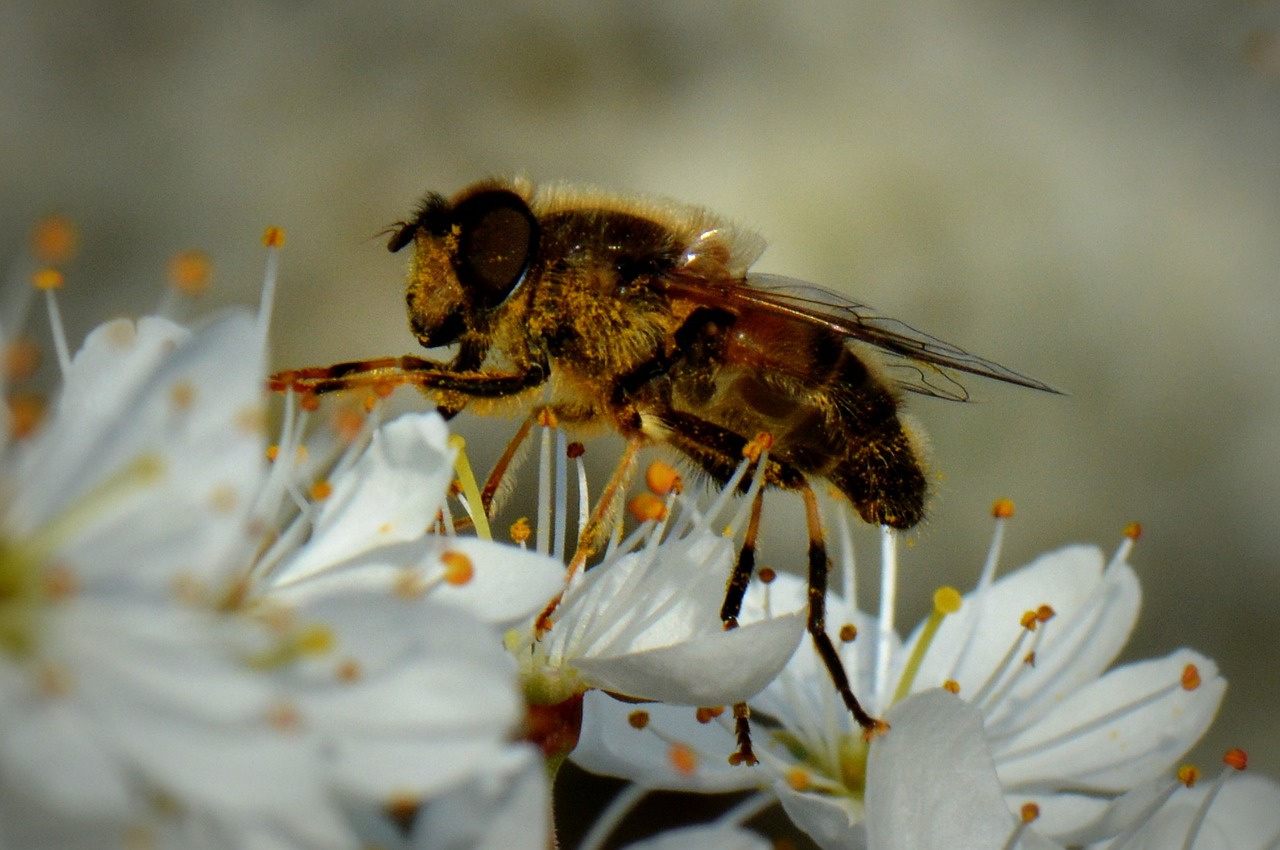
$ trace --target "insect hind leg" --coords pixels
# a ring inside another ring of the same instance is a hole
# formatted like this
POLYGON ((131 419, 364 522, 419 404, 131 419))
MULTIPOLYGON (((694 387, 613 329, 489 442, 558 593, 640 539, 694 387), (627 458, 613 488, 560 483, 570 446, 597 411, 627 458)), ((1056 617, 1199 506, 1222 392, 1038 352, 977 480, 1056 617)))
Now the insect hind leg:
POLYGON ((809 542, 808 547, 808 608, 807 629, 818 653, 844 703, 867 737, 883 732, 888 728, 884 721, 871 717, 861 705, 853 691, 843 664, 825 627, 826 598, 829 563, 816 497, 811 486, 806 481, 798 488, 804 501, 809 542))

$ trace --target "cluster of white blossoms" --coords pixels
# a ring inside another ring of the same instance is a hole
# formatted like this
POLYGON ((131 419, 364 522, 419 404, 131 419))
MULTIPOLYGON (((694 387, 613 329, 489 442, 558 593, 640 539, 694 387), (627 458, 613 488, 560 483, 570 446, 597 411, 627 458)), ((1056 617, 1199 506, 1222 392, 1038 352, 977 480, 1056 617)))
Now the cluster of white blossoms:
MULTIPOLYGON (((823 848, 1266 848, 1280 843, 1280 786, 1232 767, 1195 784, 1196 771, 1176 764, 1214 718, 1226 686, 1212 661, 1191 650, 1112 668, 1138 613, 1139 585, 1128 560, 1133 533, 1109 559, 1092 547, 1067 547, 997 579, 1001 519, 989 559, 972 592, 940 591, 935 614, 904 641, 893 630, 891 592, 876 618, 858 610, 847 527, 836 516, 844 589, 828 597, 829 628, 858 694, 891 728, 869 740, 850 718, 804 633, 805 585, 787 574, 753 584, 737 629, 725 630, 718 616, 751 499, 731 495, 762 486, 748 461, 710 503, 665 486, 636 512, 635 528, 624 537, 620 523, 596 564, 565 563, 571 464, 562 432, 545 428, 535 545, 492 541, 466 461, 438 414, 409 414, 383 424, 377 404, 343 427, 324 428, 308 405, 286 397, 276 440, 267 441, 266 347, 279 234, 270 230, 267 283, 258 313, 235 311, 187 325, 163 314, 102 324, 72 353, 57 319, 56 270, 34 273, 49 302, 60 380, 44 416, 23 389, 32 288, 11 286, 0 309, 1 388, 7 402, 0 410, 0 848, 544 848, 556 846, 550 793, 562 759, 634 782, 599 819, 582 846, 601 847, 618 821, 650 789, 754 792, 712 823, 664 832, 633 847, 768 848, 744 822, 775 803, 823 848), (757 765, 729 764, 737 745, 732 704, 749 704, 757 765)), ((592 510, 580 461, 577 467, 579 531, 592 510)), ((885 586, 893 586, 893 540, 885 536, 885 586)), ((47 224, 42 245, 68 236, 47 224)))

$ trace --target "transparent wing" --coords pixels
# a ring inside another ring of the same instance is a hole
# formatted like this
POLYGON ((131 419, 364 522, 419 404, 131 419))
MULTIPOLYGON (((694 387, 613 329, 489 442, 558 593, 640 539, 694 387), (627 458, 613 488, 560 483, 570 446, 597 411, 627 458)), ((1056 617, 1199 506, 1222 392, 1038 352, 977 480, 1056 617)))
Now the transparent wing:
POLYGON ((1059 391, 1042 382, 970 353, 950 343, 915 329, 900 320, 880 315, 867 306, 815 285, 782 276, 749 273, 744 280, 711 280, 677 275, 670 280, 678 295, 711 305, 723 301, 771 312, 794 320, 823 326, 843 336, 876 347, 898 387, 907 391, 949 400, 965 401, 969 399, 968 391, 947 370, 959 371, 1055 394, 1059 391))

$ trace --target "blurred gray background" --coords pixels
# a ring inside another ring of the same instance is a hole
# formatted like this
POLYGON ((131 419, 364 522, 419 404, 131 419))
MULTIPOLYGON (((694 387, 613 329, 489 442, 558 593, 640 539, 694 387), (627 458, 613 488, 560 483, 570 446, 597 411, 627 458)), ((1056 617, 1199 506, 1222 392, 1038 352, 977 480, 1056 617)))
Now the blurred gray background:
MULTIPOLYGON (((991 501, 1009 496, 1018 506, 1004 562, 1006 570, 1064 542, 1094 541, 1111 551, 1132 519, 1146 527, 1134 556, 1147 601, 1127 658, 1149 657, 1185 643, 1216 657, 1232 683, 1221 718, 1196 756, 1208 767, 1228 745, 1248 748, 1258 769, 1280 777, 1280 738, 1275 720, 1280 678, 1280 499, 1280 360, 1275 329, 1280 301, 1280 6, 1234 2, 899 2, 454 4, 8 2, 0 6, 0 257, 19 257, 36 216, 60 210, 80 224, 83 244, 63 300, 75 339, 106 316, 147 310, 158 301, 167 257, 179 248, 202 247, 215 259, 214 303, 253 302, 261 275, 263 226, 278 223, 287 230, 274 359, 279 367, 411 351, 400 290, 405 258, 387 255, 377 234, 431 188, 449 192, 495 171, 586 182, 697 201, 763 233, 772 245, 757 268, 816 281, 1070 393, 1059 398, 973 379, 977 405, 915 400, 911 410, 930 435, 939 480, 929 520, 904 553, 902 623, 915 623, 938 583, 971 584, 988 544, 991 501)), ((803 551, 789 506, 774 499, 770 562, 799 569, 803 551)), ((464 433, 506 435, 512 426, 471 420, 464 433)))

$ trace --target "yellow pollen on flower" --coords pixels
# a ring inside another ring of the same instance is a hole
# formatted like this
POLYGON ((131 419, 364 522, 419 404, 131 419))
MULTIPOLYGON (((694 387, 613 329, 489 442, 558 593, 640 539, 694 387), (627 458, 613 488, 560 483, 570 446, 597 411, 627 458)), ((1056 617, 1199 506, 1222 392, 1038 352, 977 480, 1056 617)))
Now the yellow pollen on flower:
POLYGON ((51 663, 47 663, 39 666, 36 672, 36 689, 43 696, 47 698, 62 698, 70 695, 74 688, 75 678, 70 669, 64 665, 51 663))
POLYGON ((673 743, 668 750, 668 760, 676 773, 682 776, 692 776, 698 768, 698 756, 689 746, 681 743, 673 743))
POLYGON ((628 724, 634 729, 640 730, 644 729, 648 726, 650 717, 649 713, 644 710, 638 710, 631 712, 628 716, 628 724))
POLYGON ((65 283, 64 275, 59 270, 52 268, 44 268, 34 273, 31 280, 32 285, 37 289, 46 291, 59 289, 63 287, 65 283))
POLYGON ((655 460, 646 468, 645 479, 648 489, 659 496, 665 496, 672 492, 682 493, 682 480, 680 475, 674 467, 662 461, 655 460))
POLYGON ((408 832, 421 806, 421 801, 409 792, 403 791, 391 795, 383 807, 389 818, 408 832))
POLYGON ((1176 774, 1178 780, 1187 787, 1190 788, 1194 786, 1200 777, 1200 770, 1193 765, 1185 764, 1178 768, 1176 774))
POLYGON ((857 637, 858 631, 855 625, 851 623, 845 623, 840 628, 838 634, 839 640, 844 644, 852 643, 857 637))
POLYGON ((957 613, 962 606, 962 596, 954 587, 944 586, 935 591, 933 598, 934 609, 939 613, 945 615, 957 613))
POLYGON ((1181 676, 1181 685, 1184 690, 1191 691, 1198 689, 1201 684, 1201 678, 1197 667, 1193 664, 1187 664, 1184 669, 1181 676))
POLYGON ((176 290, 190 297, 198 297, 208 290, 212 277, 212 260, 206 252, 196 249, 191 249, 175 253, 168 261, 168 276, 170 285, 176 290))
POLYGON ((256 436, 264 432, 266 424, 266 412, 264 406, 255 404, 246 406, 239 409, 234 413, 233 420, 237 428, 243 433, 256 436))
POLYGON ((510 525, 508 534, 513 542, 518 544, 527 542, 533 533, 527 517, 520 517, 510 525))
POLYGON ((78 233, 69 219, 60 215, 48 215, 38 221, 31 235, 31 249, 36 258, 42 262, 51 265, 59 265, 65 263, 74 257, 78 246, 78 233))
POLYGON ((26 337, 21 337, 13 340, 6 345, 3 354, 3 373, 7 381, 11 382, 23 380, 32 376, 38 369, 41 359, 41 349, 35 341, 26 337))
POLYGON ((660 521, 666 518, 667 510, 664 501, 652 493, 645 492, 636 495, 628 501, 627 508, 629 514, 638 522, 653 521, 660 521))
POLYGON ((723 706, 718 707, 701 707, 697 708, 695 716, 698 723, 705 725, 723 714, 725 710, 723 706))
POLYGON ((341 661, 335 669, 335 676, 338 681, 344 683, 352 683, 360 680, 363 676, 363 670, 361 664, 356 659, 348 658, 341 661))
POLYGON ((51 565, 43 571, 42 580, 44 592, 48 598, 55 600, 67 599, 76 595, 80 588, 80 582, 74 572, 65 565, 51 565))
POLYGON ((296 638, 296 644, 299 652, 303 655, 320 655, 331 651, 338 641, 331 628, 326 625, 318 623, 312 623, 301 629, 296 638))
POLYGON ((279 248, 284 244, 285 238, 285 234, 283 229, 277 226, 268 226, 264 231, 262 239, 264 246, 271 248, 279 248))
POLYGON ((411 569, 404 569, 398 573, 392 584, 392 593, 400 599, 409 600, 421 597, 427 591, 427 585, 419 573, 411 569))
POLYGON ((448 550, 441 554, 441 560, 444 565, 444 582, 454 586, 461 586, 470 582, 474 576, 475 570, 471 559, 464 553, 454 550, 448 550))
POLYGON ((798 765, 792 767, 787 771, 785 779, 790 788, 798 792, 803 792, 809 790, 813 784, 811 773, 805 768, 798 765))
POLYGON ((1021 819, 1023 823, 1031 823, 1040 817, 1040 808, 1035 802, 1028 802, 1023 804, 1020 810, 1021 819))
POLYGON ((1248 760, 1247 754, 1245 750, 1238 748, 1232 748, 1225 752, 1223 758, 1224 763, 1238 771, 1242 771, 1247 768, 1248 760))
POLYGON ((960 692, 960 686, 959 682, 953 679, 946 679, 942 685, 943 689, 953 694, 958 695, 960 692))
POLYGON ((330 482, 323 479, 314 482, 310 488, 310 497, 316 501, 322 501, 328 498, 332 493, 333 488, 330 482))
POLYGON ((206 596, 208 589, 196 576, 186 572, 175 575, 169 584, 171 593, 175 601, 183 605, 193 607, 200 604, 206 596))
POLYGON ((768 585, 772 583, 776 580, 777 574, 775 570, 769 567, 761 567, 757 573, 757 577, 761 583, 768 585))
POLYGON ((1015 513, 1015 506, 1013 501, 1008 499, 998 499, 993 503, 992 510, 992 517, 999 519, 1005 519, 1012 518, 1015 513))
POLYGON ((196 386, 189 381, 178 381, 169 389, 169 399, 172 406, 179 410, 187 410, 194 405, 197 394, 196 386))
POLYGON ((344 406, 333 411, 330 420, 330 428, 344 445, 350 445, 359 435, 363 429, 365 418, 357 409, 348 406, 344 406))
POLYGON ((233 514, 239 503, 238 493, 232 485, 223 484, 216 486, 210 490, 208 500, 209 505, 214 512, 221 515, 233 514))
POLYGON ((289 703, 281 701, 270 705, 266 712, 266 719, 270 726, 281 732, 292 732, 298 730, 301 725, 301 715, 295 706, 289 703))
POLYGON ((1141 537, 1142 531, 1142 527, 1140 523, 1136 522, 1129 523, 1131 524, 1126 525, 1123 531, 1124 536, 1136 542, 1141 537))
POLYGON ((47 409, 47 403, 43 396, 31 393, 17 393, 10 396, 7 400, 7 405, 9 412, 9 429, 12 436, 17 439, 23 439, 29 437, 37 431, 44 420, 47 409))

